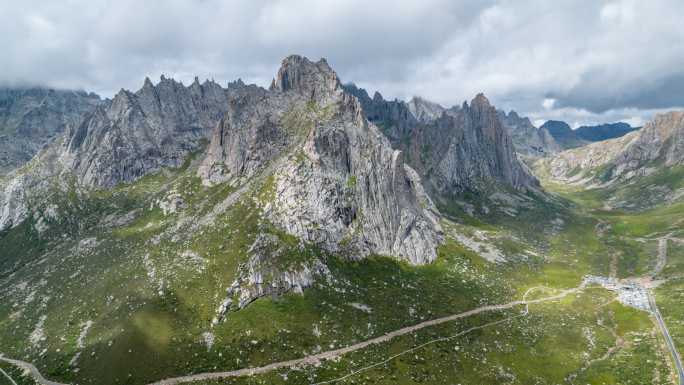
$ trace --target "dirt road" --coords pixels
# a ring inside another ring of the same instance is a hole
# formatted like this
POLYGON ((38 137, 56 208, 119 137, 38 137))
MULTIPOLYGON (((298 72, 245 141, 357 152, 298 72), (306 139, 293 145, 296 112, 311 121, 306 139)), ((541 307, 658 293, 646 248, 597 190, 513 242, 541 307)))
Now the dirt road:
POLYGON ((149 385, 171 385, 206 380, 212 380, 261 374, 284 368, 293 368, 308 365, 312 365, 363 349, 371 345, 383 343, 403 335, 410 334, 425 328, 453 321, 481 313, 492 311, 510 309, 517 306, 526 305, 556 300, 581 290, 585 287, 584 282, 576 288, 564 290, 557 294, 552 296, 530 300, 520 300, 498 305, 487 305, 464 312, 427 321, 390 332, 378 337, 339 349, 324 352, 297 359, 273 363, 259 367, 247 368, 231 371, 201 373, 161 380, 149 385))
POLYGON ((0 361, 4 361, 27 370, 31 373, 32 377, 39 383, 43 385, 68 385, 48 380, 43 377, 39 370, 32 364, 24 361, 13 359, 7 358, 0 354, 0 361))

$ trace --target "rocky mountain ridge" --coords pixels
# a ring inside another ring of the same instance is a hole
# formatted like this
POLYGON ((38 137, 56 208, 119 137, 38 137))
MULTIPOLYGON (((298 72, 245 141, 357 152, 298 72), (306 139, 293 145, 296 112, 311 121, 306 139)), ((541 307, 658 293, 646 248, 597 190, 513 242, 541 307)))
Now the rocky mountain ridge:
POLYGON ((513 144, 493 105, 481 94, 461 106, 448 109, 416 97, 410 103, 385 101, 377 92, 372 100, 363 90, 343 85, 324 58, 316 63, 297 55, 285 58, 269 90, 237 81, 224 88, 213 82, 195 80, 189 87, 163 76, 156 86, 147 78, 138 92, 122 91, 90 112, 78 126, 69 127, 60 139, 38 156, 30 166, 7 178, 0 199, 0 229, 19 225, 32 212, 42 218, 48 201, 40 199, 54 189, 62 194, 75 189, 75 194, 89 194, 92 189, 111 188, 169 168, 180 167, 193 152, 199 155, 197 174, 205 185, 253 186, 269 183, 273 190, 262 214, 265 219, 302 241, 318 245, 329 251, 359 257, 374 254, 391 255, 419 265, 434 260, 441 236, 438 211, 432 200, 444 206, 463 192, 491 191, 501 188, 522 191, 539 189, 538 181, 517 158, 513 144))
POLYGON ((358 98, 369 120, 379 126, 395 147, 404 152, 410 165, 423 177, 429 192, 443 199, 470 190, 475 191, 484 189, 496 184, 520 190, 538 188, 538 183, 536 179, 517 158, 511 138, 499 119, 497 111, 482 94, 476 96, 469 105, 466 101, 462 106, 444 109, 435 104, 430 104, 430 113, 419 113, 416 104, 420 99, 414 99, 408 103, 396 100, 387 102, 377 91, 371 99, 366 91, 351 84, 344 87, 358 98))
POLYGON ((246 107, 231 109, 215 131, 200 173, 209 183, 226 180, 238 183, 264 170, 269 163, 273 164, 274 199, 265 210, 265 214, 272 222, 301 239, 324 246, 328 250, 356 255, 381 254, 399 256, 419 265, 436 259, 436 247, 440 239, 440 229, 436 210, 423 190, 420 178, 404 161, 403 155, 392 147, 376 127, 366 120, 358 100, 344 91, 335 73, 323 59, 315 63, 296 55, 285 59, 270 89, 234 102, 246 107), (255 97, 261 98, 257 104, 249 100, 255 97))

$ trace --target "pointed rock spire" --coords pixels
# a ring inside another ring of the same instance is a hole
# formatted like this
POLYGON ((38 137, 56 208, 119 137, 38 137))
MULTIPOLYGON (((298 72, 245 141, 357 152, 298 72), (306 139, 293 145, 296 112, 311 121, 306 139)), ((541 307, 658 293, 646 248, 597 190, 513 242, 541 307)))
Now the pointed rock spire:
POLYGON ((149 77, 147 76, 146 76, 144 81, 143 88, 153 88, 154 86, 149 77))
POLYGON ((276 77, 271 84, 271 90, 279 91, 283 92, 288 91, 294 91, 309 97, 314 98, 324 97, 332 93, 341 89, 341 84, 337 75, 330 67, 324 58, 315 63, 305 57, 297 55, 291 55, 284 59, 278 72, 276 77))
POLYGON ((480 109, 481 108, 487 108, 491 107, 491 105, 489 101, 485 96, 483 93, 478 93, 475 97, 471 102, 471 107, 480 109))

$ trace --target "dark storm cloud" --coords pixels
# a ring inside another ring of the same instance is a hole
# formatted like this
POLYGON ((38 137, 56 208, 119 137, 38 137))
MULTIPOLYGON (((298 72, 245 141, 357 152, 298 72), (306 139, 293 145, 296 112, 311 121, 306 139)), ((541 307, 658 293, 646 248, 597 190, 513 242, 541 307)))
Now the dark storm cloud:
POLYGON ((125 0, 114 2, 87 0, 0 2, 0 83, 12 85, 35 84, 92 90, 108 96, 122 87, 137 89, 145 76, 171 75, 188 83, 196 75, 225 82, 238 77, 267 86, 284 56, 296 52, 313 58, 326 57, 345 81, 354 81, 391 98, 421 95, 447 105, 459 103, 483 91, 500 107, 513 108, 539 119, 563 116, 583 122, 637 118, 655 109, 683 106, 684 30, 679 19, 684 12, 684 2, 679 0, 553 1, 452 1, 448 0, 380 1, 271 0, 267 1, 165 1, 125 0))

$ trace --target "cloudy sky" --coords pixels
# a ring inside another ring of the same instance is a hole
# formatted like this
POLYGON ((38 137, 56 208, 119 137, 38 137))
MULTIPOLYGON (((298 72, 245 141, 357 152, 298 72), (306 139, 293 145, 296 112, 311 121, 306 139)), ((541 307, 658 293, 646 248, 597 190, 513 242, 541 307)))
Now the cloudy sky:
POLYGON ((37 84, 63 88, 79 88, 110 96, 121 88, 138 89, 146 75, 156 80, 162 73, 188 83, 193 77, 212 78, 222 83, 239 78, 267 87, 284 56, 295 52, 315 59, 325 56, 344 81, 352 81, 372 92, 378 90, 387 98, 407 99, 416 94, 449 106, 483 92, 500 108, 517 110, 537 123, 550 118, 567 120, 571 125, 621 120, 637 124, 659 110, 684 107, 684 0, 631 1, 461 0, 370 1, 366 0, 265 0, 261 1, 179 0, 119 0, 115 2, 94 0, 0 0, 0 85, 37 84))

